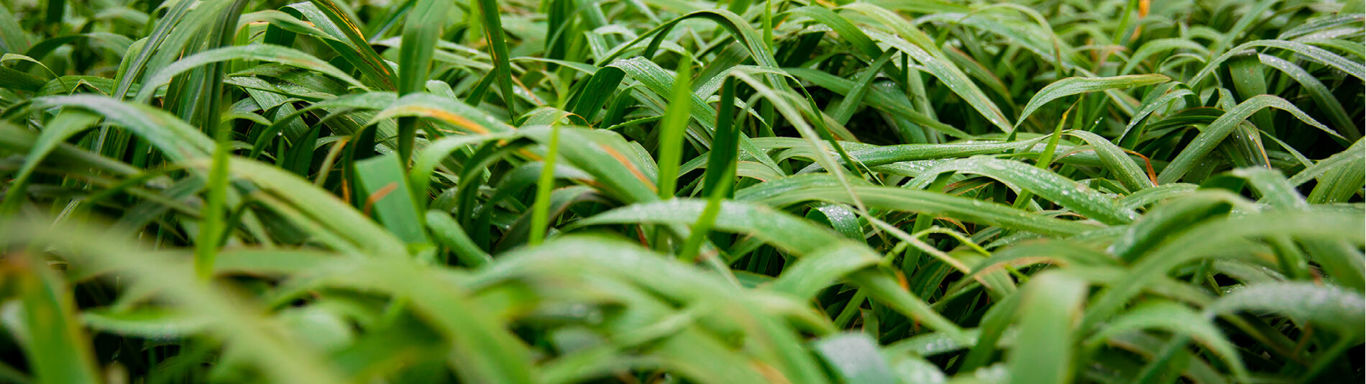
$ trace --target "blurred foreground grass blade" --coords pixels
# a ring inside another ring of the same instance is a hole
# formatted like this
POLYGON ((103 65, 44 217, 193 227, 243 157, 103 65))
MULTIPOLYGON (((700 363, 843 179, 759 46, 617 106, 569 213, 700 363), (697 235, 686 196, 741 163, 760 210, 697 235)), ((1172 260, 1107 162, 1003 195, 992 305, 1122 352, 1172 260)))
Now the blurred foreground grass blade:
POLYGON ((250 353, 244 354, 267 375, 278 381, 309 383, 337 382, 339 378, 317 355, 286 341, 273 337, 266 331, 267 323, 254 311, 246 309, 242 301, 194 278, 191 266, 182 259, 173 259, 162 253, 148 252, 143 248, 118 238, 116 233, 84 225, 65 224, 55 227, 44 224, 37 225, 12 221, 5 225, 9 230, 0 235, 0 242, 6 245, 27 244, 48 246, 74 263, 100 268, 124 271, 139 284, 147 284, 151 290, 171 301, 213 320, 210 327, 220 338, 250 353), (64 241, 72 237, 86 239, 82 242, 64 241))
POLYGON ((1011 383, 1070 383, 1076 375, 1073 357, 1075 345, 1078 341, 1073 324, 1081 310, 1087 287, 1085 281, 1061 272, 1047 272, 1031 279, 1023 291, 1024 297, 1021 303, 1018 326, 1020 331, 1016 341, 1019 346, 1010 353, 1009 363, 1011 383))
POLYGON ((1360 294, 1328 286, 1321 286, 1298 282, 1281 282, 1251 285, 1233 292, 1217 301, 1205 310, 1208 315, 1231 313, 1237 311, 1267 311, 1287 316, 1302 325, 1312 323, 1332 330, 1338 338, 1324 350, 1319 351, 1309 369, 1301 379, 1307 381, 1315 379, 1325 368, 1334 362, 1353 345, 1359 345, 1363 338, 1362 321, 1366 321, 1366 310, 1363 306, 1363 299, 1360 294))
POLYGON ((815 348, 837 372, 844 381, 852 383, 883 383, 890 384, 900 382, 895 377, 887 362, 878 350, 876 342, 864 334, 856 333, 847 333, 824 338, 815 343, 815 348))
MULTIPOLYGON (((20 327, 15 331, 35 378, 43 382, 71 382, 98 383, 104 380, 97 368, 88 337, 80 327, 74 298, 63 280, 57 276, 40 256, 25 252, 11 255, 11 276, 21 293, 21 307, 17 308, 22 314, 21 324, 8 324, 20 327)), ((3 226, 9 228, 24 224, 10 222, 3 226)), ((18 232, 23 231, 16 228, 11 230, 18 232)))
POLYGON ((1227 213, 1244 202, 1229 194, 1213 192, 1188 194, 1185 198, 1172 201, 1149 210, 1142 219, 1129 226, 1122 237, 1110 244, 1107 250, 1123 261, 1134 261, 1159 244, 1189 227, 1227 213))
POLYGON ((1338 332, 1340 336, 1350 339, 1360 339, 1363 335, 1363 329, 1359 326, 1366 313, 1360 293, 1356 293, 1332 287, 1321 286, 1305 283, 1282 282, 1250 285, 1234 291, 1218 300, 1205 310, 1210 315, 1240 311, 1269 311, 1290 317, 1299 322, 1311 322, 1338 332))
POLYGON ((338 287, 348 287, 364 291, 388 292, 395 297, 403 297, 421 319, 430 324, 450 345, 444 360, 453 368, 456 375, 465 380, 476 382, 533 383, 536 373, 530 366, 530 356, 525 346, 508 331, 499 326, 494 313, 475 311, 477 303, 456 280, 443 275, 439 270, 422 268, 417 262, 409 260, 369 260, 364 262, 335 263, 331 267, 318 270, 316 275, 303 275, 297 284, 309 284, 320 283, 338 287))

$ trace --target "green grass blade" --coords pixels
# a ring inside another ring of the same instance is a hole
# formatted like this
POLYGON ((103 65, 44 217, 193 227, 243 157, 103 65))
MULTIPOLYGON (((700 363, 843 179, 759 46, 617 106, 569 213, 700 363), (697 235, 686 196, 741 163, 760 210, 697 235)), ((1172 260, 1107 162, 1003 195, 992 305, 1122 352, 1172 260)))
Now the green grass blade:
POLYGON ((1081 139, 1094 148, 1106 168, 1126 187, 1133 191, 1137 191, 1154 186, 1154 181, 1149 179, 1147 175, 1124 150, 1103 137, 1090 132, 1082 131, 1071 131, 1067 134, 1081 139))
POLYGON ((418 207, 415 202, 397 155, 385 155, 355 162, 355 170, 360 189, 364 191, 366 210, 373 213, 388 230, 411 247, 429 243, 422 219, 418 214, 418 207))
POLYGON ((94 126, 99 120, 96 116, 76 110, 68 110, 57 115, 39 135, 36 141, 24 159, 24 163, 19 170, 13 177, 0 208, 0 212, 8 214, 14 214, 22 203, 28 181, 40 163, 62 143, 71 137, 94 126))
POLYGON ((1208 221, 1191 227, 1177 237, 1167 240, 1148 252, 1132 267, 1132 271, 1121 281, 1115 282, 1092 301, 1082 327, 1094 326, 1099 321, 1114 315, 1117 310, 1143 287, 1154 279, 1164 275, 1177 265, 1207 257, 1216 253, 1228 251, 1231 246, 1250 236, 1286 236, 1299 239, 1339 240, 1360 242, 1359 233, 1366 228, 1358 214, 1320 210, 1294 212, 1272 211, 1236 217, 1226 217, 1208 221))
MULTIPOLYGON (((1125 224, 1136 218, 1136 214, 1117 205, 1114 201, 1083 185, 1070 180, 1051 171, 1037 168, 1021 162, 995 159, 987 157, 975 157, 967 159, 949 160, 939 162, 923 175, 932 175, 950 171, 985 175, 1030 192, 1055 202, 1078 213, 1107 224, 1125 224)), ((925 183, 929 178, 921 177, 908 187, 918 189, 923 188, 925 183)))
POLYGON ((1267 108, 1275 108, 1288 112, 1303 122, 1333 135, 1337 134, 1314 120, 1292 104, 1281 98, 1271 95, 1259 95, 1244 101, 1218 118, 1198 134, 1158 175, 1159 185, 1178 181, 1195 166, 1195 163, 1207 155, 1220 143, 1231 134, 1236 127, 1255 112, 1267 108))
POLYGON ((890 384, 899 382, 888 363, 879 351, 877 343, 865 334, 855 333, 846 333, 820 339, 815 342, 815 347, 818 352, 837 372, 840 378, 847 382, 868 383, 883 383, 890 384))
POLYGON ((688 60, 683 60, 676 74, 669 100, 675 100, 669 103, 659 127, 659 156, 658 161, 659 173, 657 182, 659 198, 665 200, 672 198, 675 194, 679 163, 684 149, 683 144, 684 130, 689 120, 689 114, 691 90, 690 82, 691 78, 691 66, 688 60))
POLYGON ((130 278, 169 300, 212 321, 210 326, 217 336, 242 349, 244 356, 262 369, 264 374, 275 380, 308 383, 336 382, 340 379, 317 355, 268 332, 268 324, 257 312, 245 308, 240 298, 231 296, 225 291, 195 279, 188 257, 172 258, 163 253, 152 252, 138 245, 129 243, 116 234, 94 226, 66 224, 59 227, 48 225, 26 225, 22 222, 10 222, 4 227, 18 229, 5 231, 0 237, 0 241, 8 245, 19 243, 43 244, 58 246, 54 249, 73 262, 98 268, 124 271, 130 278), (72 237, 87 239, 82 242, 65 241, 72 237))
POLYGON ((234 60, 256 60, 272 62, 318 71, 362 89, 364 85, 341 70, 306 53, 289 48, 265 45, 237 46, 225 47, 203 52, 177 61, 173 64, 158 71, 145 82, 136 97, 137 100, 146 101, 153 97, 159 87, 169 82, 174 77, 197 67, 213 63, 234 60))
POLYGON ((489 53, 493 59, 494 71, 491 75, 497 83, 505 105, 510 115, 515 119, 517 115, 517 109, 516 96, 513 89, 512 73, 508 46, 502 24, 498 2, 493 0, 474 0, 478 12, 486 41, 488 45, 489 53))
POLYGON ((8 7, 0 7, 0 50, 7 52, 27 52, 30 47, 29 38, 20 25, 14 15, 8 7))
POLYGON ((1069 96, 1107 90, 1131 88, 1158 84, 1170 81, 1167 76, 1155 74, 1147 75, 1133 75, 1098 78, 1081 78, 1077 77, 1064 79, 1052 83, 1042 89, 1033 96, 1024 108, 1016 124, 1018 126, 1039 108, 1051 101, 1069 96))
POLYGON ((1261 47, 1276 48, 1292 52, 1319 63, 1336 69, 1360 80, 1366 79, 1366 64, 1355 62, 1324 49, 1298 42, 1279 40, 1255 40, 1238 45, 1227 52, 1209 61, 1203 69, 1191 78, 1188 84, 1198 85, 1205 77, 1210 75, 1226 61, 1245 50, 1261 47))
MULTIPOLYGON (((38 257, 19 254, 29 269, 13 276, 21 293, 20 298, 22 317, 18 336, 35 378, 43 382, 81 382, 94 383, 101 382, 102 378, 95 365, 94 353, 77 317, 75 299, 62 280, 38 257)), ((14 225, 5 225, 10 229, 14 225)))
POLYGON ((553 188, 556 163, 559 156, 561 126, 557 123, 551 125, 549 137, 545 145, 546 151, 541 171, 536 184, 536 193, 532 212, 531 227, 528 241, 528 245, 535 246, 540 244, 545 236, 549 225, 549 214, 551 202, 551 192, 553 188))
POLYGON ((483 250, 477 247, 459 224, 447 214, 436 211, 428 211, 425 217, 427 225, 436 241, 442 245, 452 250, 462 264, 475 268, 484 266, 492 262, 492 258, 483 250))
POLYGON ((1070 383, 1077 368, 1072 361, 1077 336, 1072 323, 1081 310, 1087 287, 1085 281, 1063 273, 1051 272, 1034 277, 1024 289, 1019 316, 1019 335, 1015 343, 1028 348, 1018 348, 1012 351, 1009 358, 1010 379, 1012 383, 1070 383))
POLYGON ((351 50, 339 50, 340 54, 372 79, 384 89, 396 89, 397 78, 393 68, 386 64, 371 46, 369 40, 363 35, 357 20, 341 5, 331 0, 309 0, 309 4, 298 4, 297 8, 312 20, 315 25, 323 26, 323 30, 330 29, 342 36, 351 50))
MULTIPOLYGON (((445 1, 423 0, 417 2, 404 25, 399 61, 397 91, 400 96, 422 91, 427 80, 436 44, 441 37, 449 3, 445 1)), ((411 160, 418 121, 411 119, 400 119, 398 130, 398 153, 401 164, 406 168, 411 160)))
POLYGON ((873 38, 898 50, 911 57, 924 66, 926 71, 949 86, 952 91, 960 96, 993 125, 1005 132, 1013 131, 1013 127, 997 106, 987 98, 983 92, 958 68, 947 59, 937 47, 927 46, 928 38, 912 25, 891 11, 866 3, 854 3, 845 7, 861 13, 881 22, 882 26, 893 28, 900 37, 884 35, 872 35, 873 38))
POLYGON ((1338 333, 1343 337, 1361 339, 1363 331, 1359 325, 1366 313, 1361 294, 1334 287, 1318 286, 1310 283, 1298 282, 1279 282, 1250 285, 1222 297, 1208 307, 1205 312, 1209 315, 1228 313, 1239 311, 1267 311, 1291 317, 1297 321, 1313 323, 1338 333))
POLYGON ((129 130, 162 151, 165 156, 177 161, 200 157, 208 157, 213 151, 214 141, 195 128, 167 112, 151 107, 129 103, 103 96, 82 94, 69 96, 52 96, 33 99, 34 105, 40 107, 67 107, 87 110, 104 117, 107 121, 129 130))

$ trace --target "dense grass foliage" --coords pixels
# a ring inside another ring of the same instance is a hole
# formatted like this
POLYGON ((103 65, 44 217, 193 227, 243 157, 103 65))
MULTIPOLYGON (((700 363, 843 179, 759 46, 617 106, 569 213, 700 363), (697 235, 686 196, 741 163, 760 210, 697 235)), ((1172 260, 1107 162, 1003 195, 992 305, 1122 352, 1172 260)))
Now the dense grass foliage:
POLYGON ((1364 29, 1362 2, 1206 0, 995 1, 511 0, 4 0, 0 21, 0 383, 106 382, 825 383, 1223 383, 1362 382, 1366 317, 1363 301, 1364 29))

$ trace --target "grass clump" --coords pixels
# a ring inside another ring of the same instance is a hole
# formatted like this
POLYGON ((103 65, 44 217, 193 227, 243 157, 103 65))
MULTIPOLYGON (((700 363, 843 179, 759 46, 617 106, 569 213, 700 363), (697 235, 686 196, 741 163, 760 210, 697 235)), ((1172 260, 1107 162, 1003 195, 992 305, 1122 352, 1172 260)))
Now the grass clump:
POLYGON ((1363 380, 1364 274, 1363 11, 1360 1, 1025 1, 1019 2, 749 1, 129 0, 11 0, 0 12, 0 382, 463 382, 1110 383, 1351 382, 1363 380))

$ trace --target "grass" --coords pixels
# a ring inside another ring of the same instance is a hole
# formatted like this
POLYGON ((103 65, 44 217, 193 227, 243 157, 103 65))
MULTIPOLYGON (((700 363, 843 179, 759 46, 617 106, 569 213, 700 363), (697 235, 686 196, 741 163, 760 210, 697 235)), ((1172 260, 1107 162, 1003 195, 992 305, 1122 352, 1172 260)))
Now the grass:
POLYGON ((860 1, 310 0, 291 3, 273 0, 9 0, 0 14, 0 383, 86 382, 849 383, 1250 383, 1359 382, 1365 379, 1366 299, 1363 122, 1366 18, 1361 1, 860 1))

